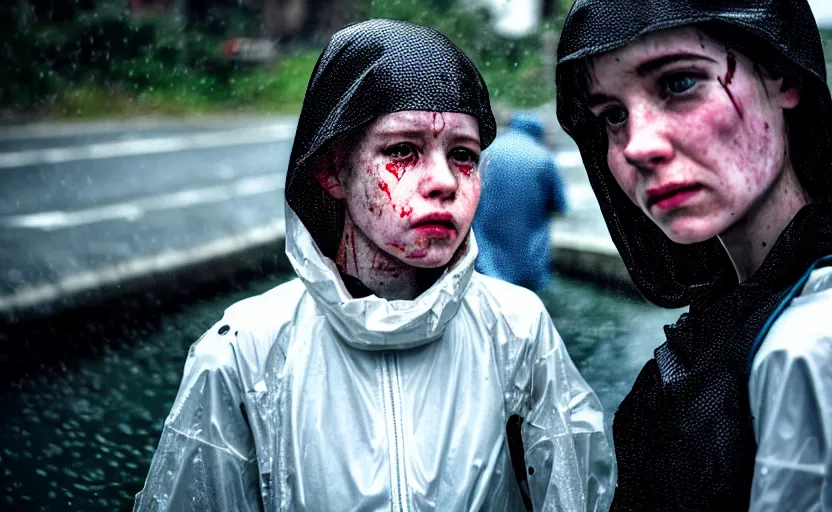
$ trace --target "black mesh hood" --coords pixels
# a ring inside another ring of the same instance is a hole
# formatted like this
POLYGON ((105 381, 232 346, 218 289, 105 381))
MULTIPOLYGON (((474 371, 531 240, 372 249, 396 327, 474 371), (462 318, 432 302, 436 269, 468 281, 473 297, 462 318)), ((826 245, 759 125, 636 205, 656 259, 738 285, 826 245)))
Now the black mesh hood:
POLYGON ((583 66, 586 58, 619 48, 646 34, 665 29, 704 23, 743 33, 756 43, 759 53, 786 64, 803 85, 800 106, 787 114, 790 136, 790 154, 799 179, 814 201, 825 202, 832 200, 832 153, 832 102, 826 83, 826 70, 819 33, 807 0, 577 0, 567 17, 558 49, 557 88, 557 115, 562 126, 576 141, 612 237, 637 287, 653 303, 666 307, 680 307, 691 303, 718 282, 736 278, 733 269, 724 250, 716 239, 690 245, 672 243, 621 191, 608 169, 606 131, 584 106, 576 77, 576 66, 583 66))
POLYGON ((433 29, 401 21, 378 19, 350 25, 335 34, 320 56, 308 85, 291 154, 285 190, 287 203, 297 214, 325 255, 332 257, 337 249, 343 227, 344 206, 342 201, 335 200, 318 185, 309 167, 313 156, 334 140, 357 129, 381 115, 398 111, 415 110, 465 113, 478 118, 482 149, 490 145, 497 132, 485 82, 471 61, 447 38, 433 29))

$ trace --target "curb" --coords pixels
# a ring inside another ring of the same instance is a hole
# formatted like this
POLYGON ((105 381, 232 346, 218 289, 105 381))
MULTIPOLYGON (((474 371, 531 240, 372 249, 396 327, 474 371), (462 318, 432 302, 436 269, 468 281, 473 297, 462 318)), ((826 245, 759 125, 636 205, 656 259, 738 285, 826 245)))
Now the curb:
POLYGON ((631 278, 625 265, 611 239, 596 237, 590 237, 554 229, 550 242, 551 260, 555 269, 559 274, 613 288, 639 296, 641 295, 631 278))
POLYGON ((268 269, 290 270, 290 266, 285 254, 285 220, 281 220, 186 250, 169 251, 156 255, 142 257, 99 269, 67 276, 57 282, 22 288, 11 295, 0 296, 0 318, 14 324, 82 307, 91 307, 132 294, 150 290, 159 295, 170 293, 181 287, 191 288, 227 277, 242 271, 268 269))
POLYGON ((158 117, 134 118, 119 120, 85 121, 43 121, 12 123, 0 123, 0 139, 5 141, 26 138, 54 138, 58 137, 96 135, 126 129, 135 130, 160 129, 174 127, 200 128, 209 130, 251 127, 274 124, 296 124, 298 116, 286 115, 200 115, 183 117, 158 117))

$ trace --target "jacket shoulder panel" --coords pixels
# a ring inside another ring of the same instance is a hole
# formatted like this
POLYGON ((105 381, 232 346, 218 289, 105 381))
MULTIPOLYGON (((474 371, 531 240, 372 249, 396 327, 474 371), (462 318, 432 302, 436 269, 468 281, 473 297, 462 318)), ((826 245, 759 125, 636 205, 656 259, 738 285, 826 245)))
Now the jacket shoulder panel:
MULTIPOLYGON (((278 286, 260 295, 244 299, 227 308, 222 318, 211 327, 191 348, 187 365, 197 365, 200 371, 216 371, 228 376, 235 375, 239 380, 242 387, 241 391, 249 391, 258 378, 271 354, 275 348, 285 355, 287 348, 283 343, 288 343, 289 338, 280 334, 284 329, 292 325, 295 313, 306 292, 305 288, 298 278, 278 286)), ((186 375, 190 368, 186 366, 186 375)))
MULTIPOLYGON (((814 286, 811 292, 807 291, 795 298, 775 322, 763 341, 754 359, 751 373, 752 377, 765 359, 770 358, 774 354, 792 360, 817 355, 819 350, 824 353, 829 351, 829 344, 832 337, 832 304, 832 279, 826 279, 828 287, 824 289, 814 286)), ((820 282, 819 279, 832 275, 832 267, 826 267, 814 271, 807 282, 807 288, 820 282)))
POLYGON ((753 362, 749 385, 750 405, 757 444, 750 511, 791 509, 798 503, 806 505, 797 508, 809 510, 822 501, 823 491, 832 475, 832 427, 828 413, 832 406, 832 337, 832 287, 824 290, 811 289, 794 299, 772 326, 753 362))
POLYGON ((516 336, 526 338, 535 335, 535 331, 539 326, 541 315, 548 317, 548 313, 539 297, 533 292, 523 287, 475 272, 474 279, 481 292, 475 295, 487 304, 485 306, 504 320, 516 336))
POLYGON ((224 319, 230 322, 235 322, 253 334, 271 331, 292 320, 295 308, 307 290, 301 280, 297 278, 281 284, 262 294, 244 299, 233 304, 225 310, 224 319))

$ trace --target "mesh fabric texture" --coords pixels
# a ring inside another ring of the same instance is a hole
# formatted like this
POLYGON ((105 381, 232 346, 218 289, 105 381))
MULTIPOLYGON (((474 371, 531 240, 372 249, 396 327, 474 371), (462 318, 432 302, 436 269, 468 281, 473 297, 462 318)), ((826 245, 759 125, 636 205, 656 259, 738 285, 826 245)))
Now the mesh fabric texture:
POLYGON ((446 37, 433 29, 401 21, 376 19, 347 26, 334 35, 318 60, 307 88, 290 159, 285 190, 287 202, 308 229, 324 255, 332 258, 337 250, 343 228, 344 203, 330 196, 315 180, 311 167, 315 160, 313 156, 326 149, 331 142, 355 131, 383 114, 411 110, 466 113, 478 119, 481 146, 484 150, 496 136, 496 123, 491 110, 487 88, 479 72, 467 57, 446 37))

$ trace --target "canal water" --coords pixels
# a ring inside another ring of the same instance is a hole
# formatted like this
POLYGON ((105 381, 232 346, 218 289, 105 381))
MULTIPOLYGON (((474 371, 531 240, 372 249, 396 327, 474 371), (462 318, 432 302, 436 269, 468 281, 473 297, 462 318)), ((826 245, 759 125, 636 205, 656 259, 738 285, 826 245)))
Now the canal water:
MULTIPOLYGON (((8 335, 7 343, 38 341, 36 345, 50 361, 6 386, 0 396, 2 489, 1 510, 63 510, 106 511, 131 510, 133 497, 141 489, 165 419, 175 396, 189 345, 217 320, 227 306, 246 297, 263 292, 287 278, 281 277, 252 283, 237 291, 217 293, 210 298, 158 309, 120 310, 77 322, 47 323, 24 336, 8 335)), ((665 311, 625 294, 555 277, 548 289, 540 294, 579 369, 600 397, 607 413, 608 429, 614 411, 655 347, 663 341, 662 325, 674 321, 682 311, 665 311)))

